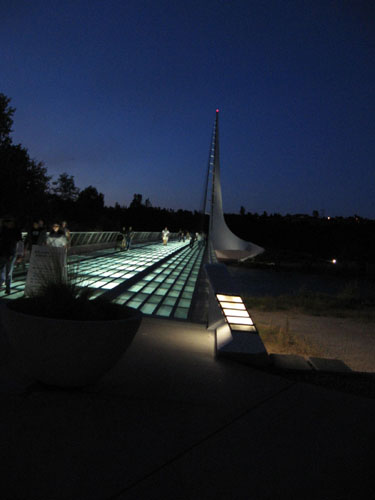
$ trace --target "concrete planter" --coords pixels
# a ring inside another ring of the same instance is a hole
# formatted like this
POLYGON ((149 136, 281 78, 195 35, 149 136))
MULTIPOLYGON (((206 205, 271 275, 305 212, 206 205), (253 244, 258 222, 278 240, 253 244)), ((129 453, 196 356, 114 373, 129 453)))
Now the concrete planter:
POLYGON ((96 382, 117 363, 131 343, 140 325, 142 317, 141 313, 137 310, 128 318, 109 321, 89 321, 63 320, 34 316, 21 313, 11 309, 4 304, 1 309, 2 322, 15 353, 23 365, 25 372, 34 379, 46 384, 63 387, 82 387, 96 382))

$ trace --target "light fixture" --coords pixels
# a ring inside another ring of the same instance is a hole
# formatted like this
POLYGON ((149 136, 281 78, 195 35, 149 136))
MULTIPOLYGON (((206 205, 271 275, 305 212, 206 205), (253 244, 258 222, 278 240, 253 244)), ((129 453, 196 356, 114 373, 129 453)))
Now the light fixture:
POLYGON ((249 325, 253 325, 253 323, 250 317, 245 318, 241 318, 233 316, 226 316, 226 318, 229 324, 236 324, 249 325))
POLYGON ((245 310, 237 311, 239 310, 233 309, 224 308, 223 310, 225 315, 227 316, 244 317, 249 317, 249 315, 247 311, 245 310))
POLYGON ((244 304, 242 303, 237 303, 227 302, 222 301, 220 303, 223 308, 227 308, 239 310, 246 310, 246 308, 244 304))
POLYGON ((232 330, 255 330, 254 324, 250 317, 245 305, 241 297, 232 295, 216 294, 217 299, 219 303, 226 320, 232 330))
POLYGON ((226 301, 231 302, 242 303, 242 299, 240 296, 236 296, 228 295, 217 294, 217 300, 218 298, 219 302, 226 301))

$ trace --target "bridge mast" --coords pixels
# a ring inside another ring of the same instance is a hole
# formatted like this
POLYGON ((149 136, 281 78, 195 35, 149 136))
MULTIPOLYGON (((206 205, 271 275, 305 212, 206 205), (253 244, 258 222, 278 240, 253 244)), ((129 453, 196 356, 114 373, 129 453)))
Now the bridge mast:
POLYGON ((227 225, 224 219, 220 173, 219 136, 219 109, 216 109, 216 114, 209 163, 212 167, 212 185, 210 215, 209 230, 209 240, 219 260, 244 260, 255 256, 264 251, 263 248, 255 244, 241 239, 232 232, 227 225))

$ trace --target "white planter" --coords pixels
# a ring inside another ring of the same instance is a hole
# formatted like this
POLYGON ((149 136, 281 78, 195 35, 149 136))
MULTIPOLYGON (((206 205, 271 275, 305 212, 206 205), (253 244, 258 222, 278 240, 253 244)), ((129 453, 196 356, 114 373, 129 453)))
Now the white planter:
POLYGON ((76 387, 88 385, 96 382, 117 363, 131 343, 141 323, 142 315, 139 311, 134 310, 134 315, 128 318, 110 321, 89 321, 63 320, 34 316, 11 310, 6 304, 1 307, 2 321, 10 343, 22 364, 26 373, 34 379, 43 383, 63 387, 76 387))

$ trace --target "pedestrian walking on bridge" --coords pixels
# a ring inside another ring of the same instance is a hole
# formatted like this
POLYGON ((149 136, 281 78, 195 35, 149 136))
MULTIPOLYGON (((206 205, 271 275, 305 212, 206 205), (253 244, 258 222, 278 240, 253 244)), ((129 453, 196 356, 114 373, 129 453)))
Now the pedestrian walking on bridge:
POLYGON ((162 237, 163 245, 167 245, 170 233, 167 227, 166 226, 162 232, 162 237))

